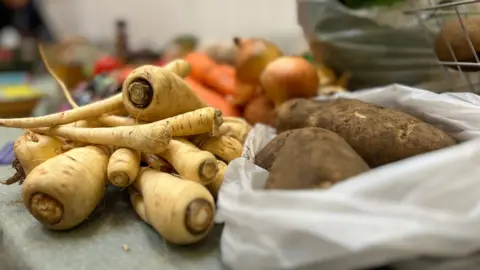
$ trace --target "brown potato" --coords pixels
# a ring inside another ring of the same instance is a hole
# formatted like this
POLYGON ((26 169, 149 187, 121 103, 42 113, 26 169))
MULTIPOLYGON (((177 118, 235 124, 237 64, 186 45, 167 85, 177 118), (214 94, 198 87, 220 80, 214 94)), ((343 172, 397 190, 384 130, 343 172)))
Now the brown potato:
POLYGON ((336 99, 338 100, 316 102, 308 100, 295 100, 285 103, 277 112, 277 118, 276 123, 277 133, 289 129, 313 126, 327 129, 338 134, 349 143, 356 152, 372 167, 379 166, 413 156, 436 150, 456 144, 455 139, 439 129, 414 117, 402 112, 352 99, 336 99))
POLYGON ((268 143, 264 148, 259 151, 255 157, 255 164, 260 167, 268 171, 269 171, 278 153, 284 145, 287 139, 292 132, 293 131, 286 131, 279 134, 268 143))
MULTIPOLYGON (((456 18, 446 20, 436 38, 435 45, 435 52, 439 60, 450 62, 467 62, 476 63, 474 52, 476 55, 480 50, 480 29, 478 26, 480 23, 480 18, 463 18, 463 24, 456 18), (463 28, 465 28, 465 33, 463 29, 463 28)), ((480 66, 463 66, 460 68, 464 71, 478 71, 480 66)), ((454 65, 447 65, 454 69, 458 69, 458 67, 454 65)))
POLYGON ((325 129, 312 127, 292 130, 286 139, 283 146, 274 159, 266 185, 266 189, 296 189, 319 188, 327 188, 334 184, 353 176, 369 170, 369 168, 365 161, 358 155, 346 141, 336 134, 325 129))
POLYGON ((264 95, 259 95, 251 100, 245 107, 244 112, 244 116, 247 121, 251 124, 261 123, 268 125, 273 126, 275 114, 274 103, 264 95))

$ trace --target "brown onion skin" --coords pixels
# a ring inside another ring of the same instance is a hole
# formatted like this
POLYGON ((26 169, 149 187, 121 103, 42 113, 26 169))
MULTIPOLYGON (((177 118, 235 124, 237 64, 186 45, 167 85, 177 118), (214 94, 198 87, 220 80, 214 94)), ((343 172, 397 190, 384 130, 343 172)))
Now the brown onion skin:
POLYGON ((261 85, 268 97, 274 102, 275 106, 279 106, 286 101, 293 98, 308 98, 315 97, 317 94, 319 86, 319 78, 316 68, 312 64, 302 57, 290 56, 285 56, 279 58, 268 64, 262 73, 260 79, 261 85))

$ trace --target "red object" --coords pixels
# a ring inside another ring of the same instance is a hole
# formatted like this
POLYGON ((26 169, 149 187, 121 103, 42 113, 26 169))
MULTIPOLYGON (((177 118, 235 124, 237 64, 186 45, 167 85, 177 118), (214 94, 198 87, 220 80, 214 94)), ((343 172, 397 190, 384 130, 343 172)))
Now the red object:
POLYGON ((116 77, 118 83, 123 84, 123 83, 125 80, 135 68, 136 67, 131 66, 127 66, 119 70, 119 72, 116 77))
POLYGON ((108 56, 103 56, 101 57, 95 62, 94 67, 93 74, 96 75, 103 73, 107 73, 117 69, 121 68, 122 66, 121 62, 116 58, 112 56, 106 55, 108 56))
POLYGON ((225 97, 219 93, 203 85, 191 77, 188 77, 184 79, 192 89, 195 94, 204 102, 210 106, 211 106, 222 111, 223 116, 240 116, 240 113, 234 105, 227 101, 225 97))

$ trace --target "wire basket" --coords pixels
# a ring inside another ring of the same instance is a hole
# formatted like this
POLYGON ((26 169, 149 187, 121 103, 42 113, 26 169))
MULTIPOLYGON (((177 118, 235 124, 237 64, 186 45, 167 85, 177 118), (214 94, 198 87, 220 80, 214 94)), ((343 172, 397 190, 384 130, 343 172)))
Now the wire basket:
MULTIPOLYGON (((432 45, 432 49, 438 53, 435 49, 441 46, 446 49, 448 61, 437 56, 437 62, 442 68, 444 75, 444 80, 435 83, 444 83, 448 84, 448 91, 480 93, 480 20, 478 25, 472 24, 470 18, 479 17, 480 13, 480 0, 427 0, 422 2, 423 6, 416 6, 404 13, 415 16, 418 20, 419 24, 425 29, 425 33, 432 45), (439 34, 442 28, 448 23, 454 22, 458 27, 458 31, 455 31, 457 38, 455 42, 462 42, 465 48, 461 51, 464 56, 466 52, 471 52, 471 59, 465 60, 465 57, 459 57, 459 51, 453 49, 452 41, 439 34), (479 30, 478 43, 469 31, 469 27, 478 27, 479 30)), ((430 87, 425 86, 426 90, 430 87)))

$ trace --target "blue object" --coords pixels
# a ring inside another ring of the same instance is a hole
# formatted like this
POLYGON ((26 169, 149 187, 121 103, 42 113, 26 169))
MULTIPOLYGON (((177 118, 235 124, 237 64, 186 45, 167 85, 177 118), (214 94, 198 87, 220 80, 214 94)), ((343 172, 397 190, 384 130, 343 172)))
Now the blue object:
POLYGON ((14 151, 13 152, 14 142, 10 142, 3 146, 3 147, 0 151, 0 164, 5 165, 11 165, 15 158, 14 151))
POLYGON ((0 72, 0 85, 19 85, 27 83, 29 78, 28 73, 24 72, 0 72))

